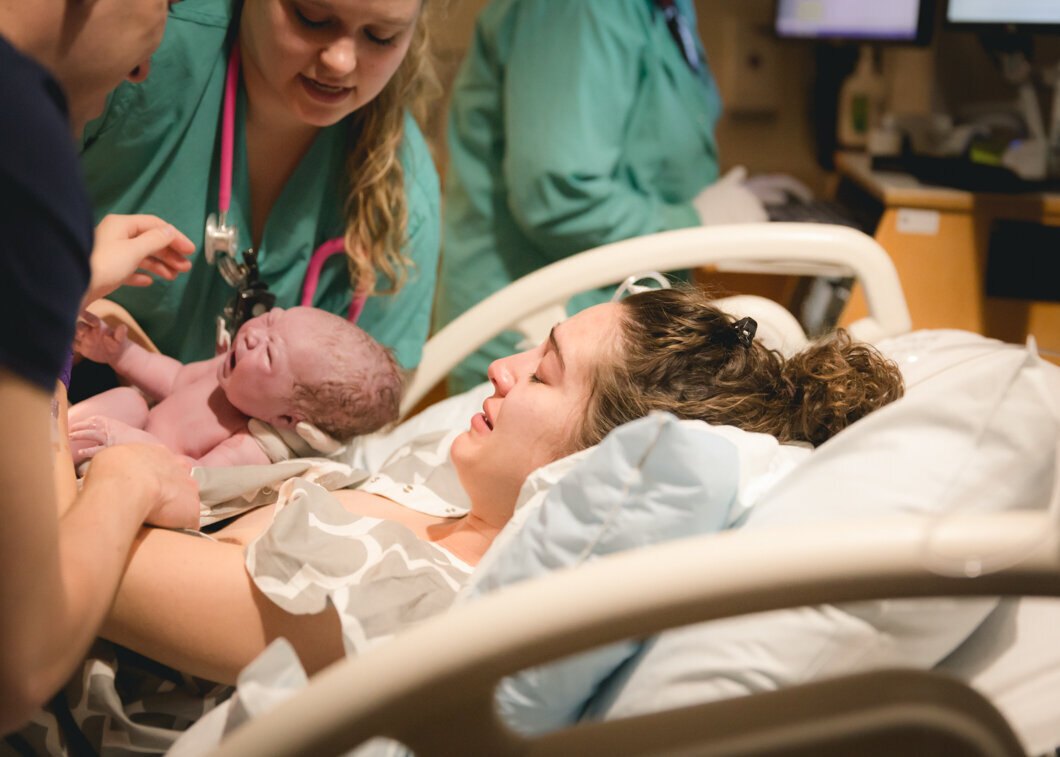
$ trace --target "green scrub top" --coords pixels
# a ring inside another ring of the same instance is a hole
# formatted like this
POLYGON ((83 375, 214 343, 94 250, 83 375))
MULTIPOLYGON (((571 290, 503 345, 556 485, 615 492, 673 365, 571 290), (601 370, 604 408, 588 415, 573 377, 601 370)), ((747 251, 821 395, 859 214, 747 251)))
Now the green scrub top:
MULTIPOLYGON (((566 256, 625 238, 700 224, 690 199, 719 176, 714 127, 721 110, 720 96, 706 64, 691 0, 677 0, 677 6, 693 33, 702 68, 698 74, 688 65, 653 0, 493 0, 479 15, 470 46, 454 84, 448 128, 449 165, 445 185, 442 268, 435 316, 438 328, 511 281, 566 256)), ((516 339, 510 335, 492 343, 460 367, 449 380, 454 392, 484 380, 488 361, 512 353, 516 339)), ((607 300, 610 293, 596 292, 573 299, 570 312, 607 300)))
MULTIPOLYGON (((108 213, 152 213, 170 222, 198 244, 191 271, 172 282, 158 280, 146 288, 124 287, 110 296, 130 311, 161 351, 184 362, 210 358, 214 353, 216 318, 233 293, 215 266, 206 261, 202 251, 206 217, 218 210, 221 117, 225 75, 233 25, 231 0, 186 0, 172 7, 162 45, 153 57, 150 75, 142 84, 125 83, 112 94, 103 115, 88 125, 83 138, 82 166, 98 218, 108 213)), ((343 204, 346 198, 345 157, 347 122, 323 129, 282 191, 267 220, 257 251, 261 277, 282 308, 300 304, 303 281, 312 252, 324 241, 344 235, 343 204)), ((404 139, 399 156, 404 168, 408 216, 406 255, 416 264, 399 294, 369 297, 357 324, 393 352, 405 369, 417 366, 428 332, 440 242, 440 195, 435 165, 415 121, 406 114, 404 139)), ((250 246, 250 200, 243 126, 246 96, 241 85, 237 99, 231 203, 227 221, 240 229, 240 251, 250 246)), ((346 317, 352 297, 346 255, 335 255, 324 264, 313 305, 346 317)), ((380 289, 391 283, 380 274, 380 289)))

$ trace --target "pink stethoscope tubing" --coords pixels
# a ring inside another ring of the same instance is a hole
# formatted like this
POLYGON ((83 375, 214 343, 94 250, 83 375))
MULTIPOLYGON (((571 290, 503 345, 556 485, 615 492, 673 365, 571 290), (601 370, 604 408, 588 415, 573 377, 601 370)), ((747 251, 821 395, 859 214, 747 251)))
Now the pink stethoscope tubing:
MULTIPOLYGON (((220 218, 225 219, 230 206, 233 167, 235 106, 240 64, 238 40, 231 51, 226 72, 222 122, 222 140, 220 162, 219 202, 220 218)), ((310 307, 318 286, 320 275, 324 262, 333 255, 345 252, 345 240, 339 237, 325 241, 313 253, 309 262, 302 290, 301 305, 310 307)), ((366 293, 358 286, 352 299, 347 318, 351 323, 356 323, 366 303, 366 293)))

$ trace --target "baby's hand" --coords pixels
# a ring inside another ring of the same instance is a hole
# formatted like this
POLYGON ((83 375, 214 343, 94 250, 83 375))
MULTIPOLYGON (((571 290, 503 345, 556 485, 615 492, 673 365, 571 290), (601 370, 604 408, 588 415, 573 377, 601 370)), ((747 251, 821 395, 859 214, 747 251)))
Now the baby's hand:
POLYGON ((76 328, 74 343, 74 349, 86 358, 95 362, 111 364, 118 360, 126 346, 127 327, 123 324, 114 331, 93 313, 83 312, 79 316, 76 328))
POLYGON ((90 459, 107 447, 125 443, 144 440, 144 432, 120 421, 102 416, 93 416, 84 420, 71 424, 69 430, 69 445, 75 466, 79 466, 84 461, 90 459))

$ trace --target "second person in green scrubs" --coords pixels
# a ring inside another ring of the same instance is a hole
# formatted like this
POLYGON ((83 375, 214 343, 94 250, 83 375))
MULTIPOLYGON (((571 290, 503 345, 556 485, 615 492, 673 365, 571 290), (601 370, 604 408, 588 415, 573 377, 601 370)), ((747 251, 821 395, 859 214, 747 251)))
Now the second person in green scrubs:
MULTIPOLYGON (((427 22, 423 0, 185 0, 172 8, 168 26, 146 81, 122 86, 110 97, 105 113, 85 130, 81 161, 96 212, 156 213, 201 244, 207 216, 218 211, 224 83, 231 49, 237 47, 240 59, 228 222, 239 228, 240 249, 255 248, 262 278, 282 308, 298 304, 312 252, 326 240, 345 237, 346 255, 334 255, 324 265, 312 305, 347 316, 355 286, 367 286, 371 293, 357 324, 390 349, 405 368, 417 366, 428 331, 440 237, 438 178, 432 158, 409 110, 420 104, 432 78, 427 53, 427 22)), ((119 292, 112 298, 128 309, 162 351, 187 363, 214 355, 215 320, 234 291, 199 249, 190 273, 173 282, 158 282, 144 290, 119 292)))
MULTIPOLYGON (((448 131, 449 165, 446 177, 442 266, 435 323, 439 328, 508 283, 556 260, 600 245, 650 233, 701 224, 691 200, 719 177, 714 127, 722 106, 698 36, 692 0, 492 0, 479 15, 467 55, 454 85, 448 131)), ((502 335, 463 363, 450 377, 450 391, 459 391, 485 380, 488 362, 512 353, 516 338, 502 335)), ((604 300, 608 296, 598 292, 573 299, 572 312, 604 300)))

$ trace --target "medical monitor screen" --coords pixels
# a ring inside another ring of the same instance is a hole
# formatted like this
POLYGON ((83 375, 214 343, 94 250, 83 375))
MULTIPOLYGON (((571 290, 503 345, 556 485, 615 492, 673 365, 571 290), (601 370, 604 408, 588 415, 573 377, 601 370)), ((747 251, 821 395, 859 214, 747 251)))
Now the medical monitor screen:
POLYGON ((964 25, 1049 26, 1060 27, 1060 0, 948 0, 946 11, 946 20, 947 24, 964 25))
POLYGON ((775 29, 779 37, 860 42, 897 42, 917 44, 927 44, 930 40, 930 0, 882 0, 875 2, 868 0, 778 0, 775 21, 775 29))

